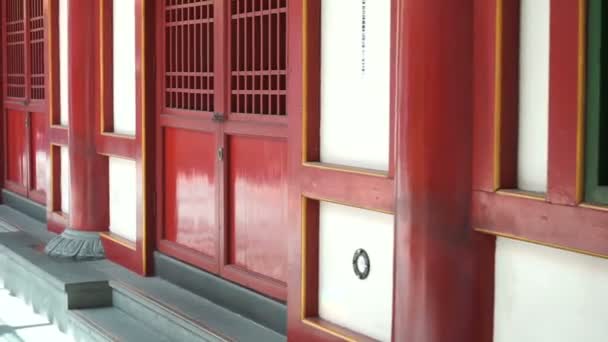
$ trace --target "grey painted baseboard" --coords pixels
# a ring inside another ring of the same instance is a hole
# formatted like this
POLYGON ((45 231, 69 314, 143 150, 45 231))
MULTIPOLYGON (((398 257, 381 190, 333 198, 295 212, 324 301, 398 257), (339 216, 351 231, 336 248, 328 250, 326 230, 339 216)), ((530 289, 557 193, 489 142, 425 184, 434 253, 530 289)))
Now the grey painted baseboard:
POLYGON ((261 325, 273 330, 282 335, 286 335, 287 321, 287 309, 286 305, 211 274, 186 264, 168 256, 157 252, 154 257, 156 275, 193 293, 203 297, 225 308, 250 319, 261 325))
POLYGON ((2 193, 2 202, 7 205, 41 222, 46 223, 47 221, 47 216, 46 207, 39 204, 29 199, 23 197, 17 194, 7 190, 3 188, 2 193))

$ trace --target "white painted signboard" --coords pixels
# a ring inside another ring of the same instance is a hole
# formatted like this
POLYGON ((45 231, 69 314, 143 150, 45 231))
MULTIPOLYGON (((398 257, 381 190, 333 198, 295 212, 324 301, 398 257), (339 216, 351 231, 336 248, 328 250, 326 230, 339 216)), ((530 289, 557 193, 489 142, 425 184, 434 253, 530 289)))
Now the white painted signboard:
POLYGON ((322 2, 321 75, 321 162, 381 170, 389 170, 390 96, 391 0, 332 0, 322 2))

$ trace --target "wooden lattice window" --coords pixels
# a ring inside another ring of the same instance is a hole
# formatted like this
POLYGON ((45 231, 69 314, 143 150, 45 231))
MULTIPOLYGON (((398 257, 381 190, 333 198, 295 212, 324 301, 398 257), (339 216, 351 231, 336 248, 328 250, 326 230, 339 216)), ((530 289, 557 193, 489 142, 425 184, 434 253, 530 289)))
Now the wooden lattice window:
POLYGON ((28 0, 29 26, 30 64, 31 99, 38 100, 43 100, 45 97, 45 81, 44 58, 44 25, 43 4, 43 0, 28 0))
POLYGON ((286 115, 287 71, 286 41, 287 17, 287 0, 233 0, 231 12, 232 37, 231 80, 231 104, 233 113, 273 115, 286 115))
POLYGON ((214 1, 208 0, 166 0, 165 7, 165 107, 183 110, 205 111, 212 112, 214 107, 214 1))
POLYGON ((44 39, 44 8, 43 0, 6 0, 5 5, 5 20, 4 18, 6 69, 6 96, 10 98, 32 100, 45 100, 44 39))
POLYGON ((5 13, 5 24, 4 26, 6 38, 6 45, 5 49, 6 57, 6 74, 7 84, 6 86, 7 92, 6 96, 12 98, 25 98, 26 81, 25 66, 25 21, 23 0, 6 0, 5 13))

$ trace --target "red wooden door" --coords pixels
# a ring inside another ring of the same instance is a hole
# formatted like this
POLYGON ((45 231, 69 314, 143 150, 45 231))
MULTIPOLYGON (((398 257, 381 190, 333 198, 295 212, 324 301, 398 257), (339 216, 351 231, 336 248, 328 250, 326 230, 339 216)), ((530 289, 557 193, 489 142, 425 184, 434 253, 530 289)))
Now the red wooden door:
POLYGON ((287 194, 286 45, 286 1, 234 1, 230 2, 165 0, 159 7, 157 17, 160 22, 158 34, 160 65, 157 75, 158 114, 157 121, 157 177, 159 225, 158 246, 160 251, 276 298, 286 299, 287 241, 286 206, 287 194))
POLYGON ((225 217, 223 224, 224 232, 222 272, 223 276, 275 297, 284 298, 287 272, 287 145, 286 85, 287 81, 286 48, 287 1, 257 1, 237 0, 227 9, 230 19, 223 41, 230 42, 228 58, 222 59, 230 62, 230 76, 226 85, 229 90, 229 102, 226 108, 227 116, 224 124, 223 141, 226 157, 221 166, 224 179, 224 188, 222 201, 225 217))
POLYGON ((218 272, 219 240, 218 217, 218 177, 217 152, 221 126, 213 122, 217 79, 214 66, 214 6, 212 1, 197 1, 186 4, 176 1, 166 0, 160 3, 159 16, 163 26, 158 36, 161 41, 159 55, 163 67, 159 68, 157 96, 160 101, 157 122, 157 153, 159 200, 160 206, 158 221, 160 225, 158 247, 160 251, 173 255, 190 263, 214 272, 218 272))
POLYGON ((43 0, 6 0, 2 9, 2 38, 4 71, 3 73, 4 113, 5 177, 5 188, 30 198, 42 204, 46 203, 47 177, 47 161, 49 149, 47 136, 48 126, 48 117, 46 105, 45 72, 45 33, 43 0))

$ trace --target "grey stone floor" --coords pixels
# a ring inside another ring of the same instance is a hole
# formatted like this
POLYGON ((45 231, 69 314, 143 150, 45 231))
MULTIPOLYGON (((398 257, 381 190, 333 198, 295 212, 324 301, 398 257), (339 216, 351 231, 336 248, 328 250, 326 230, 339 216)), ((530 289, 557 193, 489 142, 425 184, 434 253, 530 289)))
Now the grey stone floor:
POLYGON ((48 319, 34 312, 32 307, 28 305, 22 299, 12 296, 7 289, 4 288, 2 280, 0 278, 0 342, 35 342, 44 341, 63 342, 74 341, 71 337, 63 333, 54 325, 49 322, 48 319))

